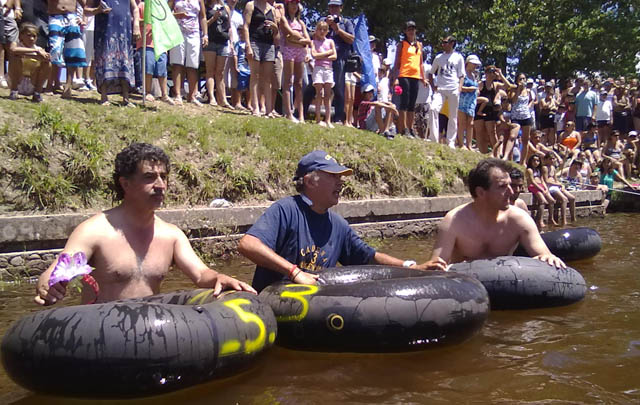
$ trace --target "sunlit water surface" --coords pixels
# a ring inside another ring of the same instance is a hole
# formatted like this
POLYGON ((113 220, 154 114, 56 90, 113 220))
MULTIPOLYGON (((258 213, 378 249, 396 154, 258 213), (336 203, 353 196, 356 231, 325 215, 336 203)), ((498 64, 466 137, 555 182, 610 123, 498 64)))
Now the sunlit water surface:
MULTIPOLYGON (((123 402, 157 404, 259 404, 280 403, 427 404, 465 402, 570 403, 640 403, 640 249, 638 235, 640 224, 640 214, 614 214, 606 217, 580 220, 576 225, 594 227, 603 237, 603 249, 595 259, 570 264, 582 273, 590 288, 584 301, 567 307, 539 310, 492 312, 482 332, 462 344, 406 354, 338 354, 301 352, 276 347, 265 354, 249 371, 234 377, 201 385, 169 395, 123 402)), ((0 293, 0 335, 20 316, 39 309, 32 305, 34 285, 4 286, 0 293)), ((84 401, 35 395, 17 386, 0 369, 0 403, 49 404, 112 403, 108 401, 84 401)), ((434 241, 430 239, 387 240, 378 249, 402 258, 427 259, 434 241)), ((216 263, 219 268, 244 280, 250 280, 254 268, 245 259, 216 263)), ((173 273, 163 285, 164 292, 191 287, 180 273, 173 273)))

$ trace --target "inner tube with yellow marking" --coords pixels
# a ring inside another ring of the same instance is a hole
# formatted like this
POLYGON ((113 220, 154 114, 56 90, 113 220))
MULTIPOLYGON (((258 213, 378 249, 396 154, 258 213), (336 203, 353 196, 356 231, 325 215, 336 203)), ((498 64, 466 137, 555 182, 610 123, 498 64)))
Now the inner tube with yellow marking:
POLYGON ((277 324, 271 308, 260 301, 256 295, 244 292, 228 293, 219 298, 214 297, 211 290, 203 289, 156 295, 146 298, 80 306, 57 307, 33 313, 20 319, 9 328, 1 343, 2 364, 7 373, 16 383, 32 391, 52 395, 98 398, 120 398, 150 396, 165 393, 236 373, 248 367, 256 357, 272 345, 275 339, 277 324))
POLYGON ((489 304, 486 290, 479 282, 471 277, 440 272, 421 272, 409 269, 385 266, 344 266, 321 271, 317 285, 301 285, 284 282, 271 285, 262 291, 258 297, 272 307, 278 321, 278 344, 295 349, 338 352, 392 352, 420 350, 430 346, 463 341, 479 330, 488 316, 489 304))

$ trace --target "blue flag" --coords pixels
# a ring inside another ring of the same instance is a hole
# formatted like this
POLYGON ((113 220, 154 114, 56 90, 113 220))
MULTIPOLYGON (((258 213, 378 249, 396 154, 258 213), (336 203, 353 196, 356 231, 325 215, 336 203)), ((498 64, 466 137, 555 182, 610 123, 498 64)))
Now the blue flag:
POLYGON ((356 19, 355 34, 355 39, 353 45, 354 50, 357 52, 362 59, 362 66, 361 89, 363 89, 366 85, 371 84, 374 88, 374 95, 377 95, 377 83, 376 78, 377 72, 374 72, 372 60, 372 55, 370 47, 367 19, 363 13, 356 19))

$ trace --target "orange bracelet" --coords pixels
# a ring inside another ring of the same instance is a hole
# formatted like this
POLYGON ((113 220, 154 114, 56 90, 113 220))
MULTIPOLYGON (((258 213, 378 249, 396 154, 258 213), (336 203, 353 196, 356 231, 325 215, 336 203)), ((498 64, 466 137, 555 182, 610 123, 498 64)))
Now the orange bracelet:
POLYGON ((297 264, 294 264, 292 268, 289 270, 288 275, 289 279, 293 281, 293 278, 295 278, 295 276, 293 276, 294 271, 298 268, 297 264))

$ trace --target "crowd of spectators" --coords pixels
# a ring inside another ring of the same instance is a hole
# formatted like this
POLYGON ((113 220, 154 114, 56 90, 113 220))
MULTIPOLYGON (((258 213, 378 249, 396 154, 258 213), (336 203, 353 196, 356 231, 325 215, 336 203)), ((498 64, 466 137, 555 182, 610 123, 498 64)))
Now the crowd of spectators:
POLYGON ((132 106, 129 95, 146 83, 148 103, 160 100, 172 105, 186 102, 198 107, 206 103, 268 117, 282 116, 299 124, 313 114, 317 123, 331 129, 335 122, 378 133, 392 140, 396 135, 431 141, 512 160, 529 167, 529 187, 543 205, 560 199, 570 205, 568 188, 588 187, 592 173, 599 173, 599 182, 611 188, 615 179, 633 187, 627 180, 638 176, 638 132, 640 128, 640 95, 637 79, 586 77, 557 80, 528 78, 520 72, 513 83, 498 66, 484 66, 478 56, 459 54, 455 37, 443 37, 440 51, 429 64, 413 21, 406 21, 393 58, 382 59, 379 40, 369 35, 370 54, 360 55, 355 52, 355 23, 342 15, 342 0, 329 0, 327 14, 310 30, 301 19, 301 0, 256 0, 247 2, 241 11, 236 0, 168 0, 183 35, 183 43, 155 59, 150 25, 143 27, 144 1, 130 0, 1 0, 0 39, 9 71, 0 70, 0 86, 10 87, 10 100, 23 94, 40 103, 43 93, 61 92, 64 98, 72 98, 74 91, 98 90, 103 104, 109 104, 108 95, 121 93, 123 105, 132 106), (376 83, 364 82, 363 66, 372 66, 376 83), (545 162, 557 167, 555 178, 548 178, 545 162), (61 67, 67 68, 64 86, 60 83, 61 67), (579 179, 573 174, 580 163, 579 179))

